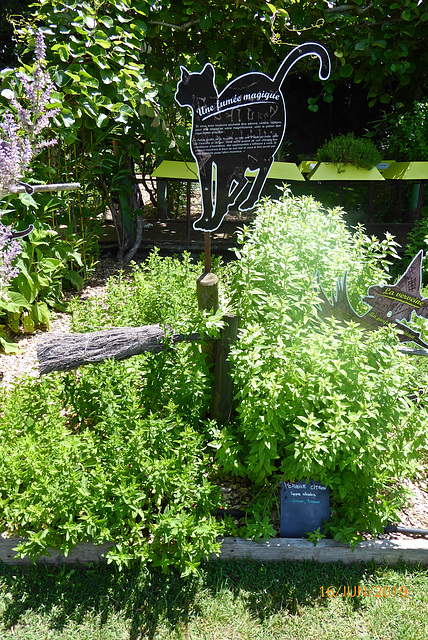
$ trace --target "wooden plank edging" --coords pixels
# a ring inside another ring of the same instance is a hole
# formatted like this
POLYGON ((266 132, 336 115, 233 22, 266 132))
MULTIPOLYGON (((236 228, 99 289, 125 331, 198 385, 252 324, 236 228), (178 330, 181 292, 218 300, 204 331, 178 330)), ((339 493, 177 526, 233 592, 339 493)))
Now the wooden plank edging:
MULTIPOLYGON (((77 564, 106 562, 104 555, 114 543, 105 543, 102 545, 96 545, 90 542, 81 542, 66 556, 59 552, 53 550, 49 550, 50 555, 44 555, 37 559, 36 563, 45 563, 51 565, 70 565, 77 564)), ((23 558, 15 557, 17 545, 24 540, 19 537, 13 537, 7 538, 0 534, 0 562, 12 565, 29 565, 33 563, 27 555, 23 558)))
MULTIPOLYGON (((428 539, 404 540, 380 539, 364 541, 355 546, 353 552, 348 544, 343 544, 334 540, 327 539, 319 541, 315 547, 309 540, 297 538, 275 538, 262 543, 239 538, 225 538, 222 542, 221 554, 218 558, 222 560, 234 558, 239 559, 252 559, 262 561, 280 561, 289 560, 296 561, 313 560, 324 563, 340 561, 344 563, 374 561, 380 563, 394 564, 402 559, 408 562, 428 564, 428 539)), ((217 559, 214 555, 210 559, 217 559)))
MULTIPOLYGON (((378 563, 394 564, 400 560, 428 565, 428 539, 404 540, 379 539, 361 542, 352 551, 349 545, 330 540, 321 540, 315 547, 309 540, 292 538, 275 538, 262 543, 239 538, 224 538, 219 540, 222 544, 220 555, 211 554, 210 560, 249 559, 260 561, 296 561, 313 560, 323 563, 340 561, 344 563, 359 562, 369 563, 373 560, 378 563)), ((80 543, 67 556, 52 550, 51 555, 41 556, 37 562, 53 565, 94 563, 105 562, 104 555, 114 543, 95 545, 89 542, 80 543)), ((31 565, 30 558, 15 558, 15 548, 23 539, 16 537, 7 538, 0 535, 0 561, 6 564, 17 565, 31 565)))

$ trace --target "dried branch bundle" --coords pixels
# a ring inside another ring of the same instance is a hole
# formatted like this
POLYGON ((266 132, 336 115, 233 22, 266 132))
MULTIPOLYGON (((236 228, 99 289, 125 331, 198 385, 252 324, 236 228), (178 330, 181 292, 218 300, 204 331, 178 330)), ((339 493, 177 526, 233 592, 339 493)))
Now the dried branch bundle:
POLYGON ((147 351, 156 352, 162 351, 167 343, 166 337, 173 343, 184 341, 201 339, 198 333, 186 336, 169 333, 159 325, 155 324, 139 327, 116 328, 89 333, 61 334, 52 334, 41 337, 37 345, 37 352, 40 373, 44 374, 54 371, 67 371, 89 363, 96 363, 111 358, 118 360, 125 359, 147 351))

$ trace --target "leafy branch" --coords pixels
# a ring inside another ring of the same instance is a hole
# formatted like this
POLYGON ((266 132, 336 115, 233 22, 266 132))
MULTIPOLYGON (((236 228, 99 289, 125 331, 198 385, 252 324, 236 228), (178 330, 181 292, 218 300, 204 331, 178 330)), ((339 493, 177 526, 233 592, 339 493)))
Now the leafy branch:
POLYGON ((158 21, 149 21, 149 24, 161 26, 170 28, 178 31, 183 32, 189 29, 196 24, 200 24, 201 17, 194 19, 180 25, 158 21))

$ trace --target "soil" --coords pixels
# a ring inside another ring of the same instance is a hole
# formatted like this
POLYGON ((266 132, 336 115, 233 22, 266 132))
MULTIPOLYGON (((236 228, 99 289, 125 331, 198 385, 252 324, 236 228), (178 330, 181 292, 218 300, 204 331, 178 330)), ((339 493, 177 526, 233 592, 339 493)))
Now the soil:
MULTIPOLYGON (((0 354, 0 383, 8 390, 15 380, 25 374, 38 376, 36 345, 38 338, 43 332, 38 330, 33 334, 22 334, 17 336, 16 340, 19 347, 19 352, 11 355, 0 354)), ((402 526, 428 530, 428 472, 421 476, 405 483, 414 493, 408 505, 401 514, 400 521, 393 524, 402 526)), ((252 501, 252 486, 243 479, 233 478, 221 483, 221 489, 225 507, 229 509, 240 510, 246 509, 252 501)), ((111 259, 103 259, 92 276, 87 282, 83 290, 77 294, 81 300, 104 295, 106 280, 120 270, 118 264, 111 259)), ((69 314, 63 313, 56 313, 50 327, 50 332, 69 333, 71 323, 69 314)), ((414 539, 410 536, 399 533, 388 533, 383 536, 390 539, 414 539)), ((276 529, 279 530, 279 520, 278 513, 271 513, 272 521, 276 529)))

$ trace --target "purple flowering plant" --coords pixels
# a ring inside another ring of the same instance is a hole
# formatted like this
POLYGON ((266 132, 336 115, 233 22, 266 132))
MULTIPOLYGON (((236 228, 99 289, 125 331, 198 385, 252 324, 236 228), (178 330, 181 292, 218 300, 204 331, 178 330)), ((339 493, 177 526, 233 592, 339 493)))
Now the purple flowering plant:
POLYGON ((9 194, 15 193, 29 169, 32 160, 42 149, 56 143, 55 139, 45 140, 41 133, 49 126, 51 121, 59 112, 60 108, 52 108, 52 97, 55 87, 46 68, 46 50, 43 32, 39 30, 36 35, 35 52, 35 64, 31 75, 21 72, 17 73, 21 88, 17 82, 14 90, 6 89, 2 91, 2 95, 9 99, 10 105, 0 116, 0 300, 4 296, 7 285, 17 274, 17 269, 13 266, 13 262, 20 252, 20 245, 13 232, 11 226, 4 226, 1 221, 2 213, 2 200, 9 194))

